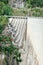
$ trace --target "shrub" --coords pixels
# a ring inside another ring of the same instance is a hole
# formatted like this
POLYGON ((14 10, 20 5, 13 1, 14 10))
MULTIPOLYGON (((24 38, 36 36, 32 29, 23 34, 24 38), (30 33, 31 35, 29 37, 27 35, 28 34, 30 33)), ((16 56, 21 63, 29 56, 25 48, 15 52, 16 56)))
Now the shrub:
POLYGON ((43 7, 43 0, 26 0, 26 3, 30 5, 29 6, 31 5, 33 7, 43 7))
POLYGON ((25 10, 22 11, 24 12, 22 13, 27 14, 27 11, 25 10))
POLYGON ((7 5, 3 7, 4 13, 4 15, 13 15, 13 9, 8 5, 7 5))
POLYGON ((0 34, 1 34, 5 27, 5 26, 8 22, 8 18, 3 16, 1 17, 0 18, 0 34))
POLYGON ((43 8, 35 7, 37 8, 31 8, 32 16, 43 17, 43 8))
POLYGON ((8 0, 0 0, 0 1, 6 3, 4 4, 8 4, 8 0))
POLYGON ((5 5, 3 2, 0 2, 0 15, 3 15, 4 12, 3 8, 5 5))
POLYGON ((2 2, 0 2, 0 15, 13 15, 13 10, 10 6, 5 4, 2 2))

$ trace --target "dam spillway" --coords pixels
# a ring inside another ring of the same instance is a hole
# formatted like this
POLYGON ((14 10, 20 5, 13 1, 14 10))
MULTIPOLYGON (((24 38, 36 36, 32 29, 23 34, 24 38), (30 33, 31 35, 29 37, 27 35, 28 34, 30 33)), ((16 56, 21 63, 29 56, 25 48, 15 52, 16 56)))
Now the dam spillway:
POLYGON ((21 56, 23 60, 20 64, 19 62, 19 65, 39 65, 39 63, 37 59, 37 55, 34 50, 31 40, 28 36, 28 30, 29 32, 28 27, 28 18, 26 17, 13 17, 9 18, 8 28, 10 33, 11 33, 11 36, 13 39, 12 43, 17 46, 19 47, 17 48, 19 48, 21 52, 21 56))

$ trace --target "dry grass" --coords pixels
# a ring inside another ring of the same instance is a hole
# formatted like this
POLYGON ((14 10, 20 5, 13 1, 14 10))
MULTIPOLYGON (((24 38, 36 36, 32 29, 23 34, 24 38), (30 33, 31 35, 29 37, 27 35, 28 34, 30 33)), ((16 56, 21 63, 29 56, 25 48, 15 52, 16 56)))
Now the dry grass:
POLYGON ((14 15, 17 16, 26 16, 28 14, 28 10, 26 9, 14 9, 14 15))

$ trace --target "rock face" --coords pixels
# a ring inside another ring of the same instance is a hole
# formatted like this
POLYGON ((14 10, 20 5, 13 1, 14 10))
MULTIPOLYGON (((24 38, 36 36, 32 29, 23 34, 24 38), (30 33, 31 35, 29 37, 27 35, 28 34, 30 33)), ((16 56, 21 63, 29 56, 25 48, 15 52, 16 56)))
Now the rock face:
POLYGON ((9 0, 9 4, 13 7, 16 8, 20 8, 24 7, 24 3, 23 0, 9 0))
POLYGON ((19 50, 20 49, 22 61, 22 62, 18 64, 21 65, 40 65, 38 63, 37 56, 34 51, 32 44, 28 36, 27 31, 28 26, 27 25, 27 18, 25 17, 16 17, 12 18, 9 18, 8 29, 8 33, 9 31, 13 40, 12 43, 17 46, 18 46, 19 50))

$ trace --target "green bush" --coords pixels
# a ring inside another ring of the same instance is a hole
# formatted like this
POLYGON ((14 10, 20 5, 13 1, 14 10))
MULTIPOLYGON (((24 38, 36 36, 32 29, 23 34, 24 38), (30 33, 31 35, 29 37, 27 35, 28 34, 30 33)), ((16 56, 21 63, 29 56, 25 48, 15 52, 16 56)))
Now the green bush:
POLYGON ((1 34, 5 27, 5 26, 8 22, 8 18, 3 16, 1 17, 0 18, 0 34, 1 34))
POLYGON ((13 9, 8 5, 7 5, 3 7, 4 13, 2 14, 7 15, 13 15, 13 9))
POLYGON ((43 17, 43 8, 35 7, 37 8, 31 8, 32 16, 43 17))
POLYGON ((25 5, 29 4, 28 7, 31 5, 31 7, 43 7, 43 0, 26 0, 26 2, 27 4, 25 5))
POLYGON ((22 11, 24 12, 22 13, 27 14, 27 11, 25 10, 22 11))
POLYGON ((0 2, 0 15, 3 15, 4 12, 3 8, 5 5, 3 2, 0 2))
POLYGON ((6 3, 4 4, 8 4, 8 0, 0 0, 0 1, 6 3))
POLYGON ((13 10, 10 6, 5 4, 2 2, 0 2, 0 15, 13 15, 13 10))

